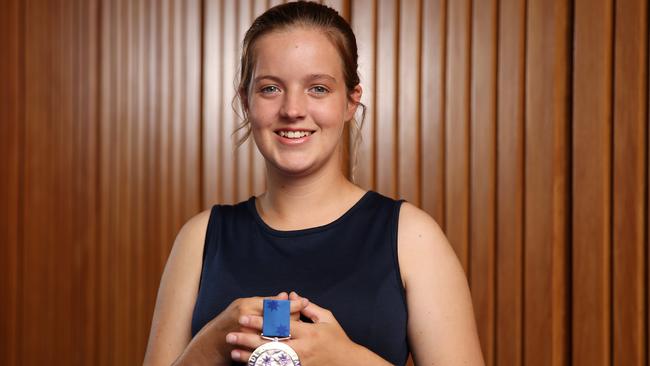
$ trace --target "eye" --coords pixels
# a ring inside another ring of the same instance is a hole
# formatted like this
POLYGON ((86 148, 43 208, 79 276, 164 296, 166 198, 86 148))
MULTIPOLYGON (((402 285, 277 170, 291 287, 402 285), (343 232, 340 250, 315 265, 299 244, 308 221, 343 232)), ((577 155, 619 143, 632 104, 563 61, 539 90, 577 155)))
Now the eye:
POLYGON ((267 85, 269 86, 265 86, 260 89, 260 92, 264 94, 271 94, 280 92, 280 90, 277 86, 273 85, 267 85))
POLYGON ((315 94, 326 94, 330 92, 330 90, 326 87, 321 85, 317 85, 310 88, 310 92, 312 92, 315 94))

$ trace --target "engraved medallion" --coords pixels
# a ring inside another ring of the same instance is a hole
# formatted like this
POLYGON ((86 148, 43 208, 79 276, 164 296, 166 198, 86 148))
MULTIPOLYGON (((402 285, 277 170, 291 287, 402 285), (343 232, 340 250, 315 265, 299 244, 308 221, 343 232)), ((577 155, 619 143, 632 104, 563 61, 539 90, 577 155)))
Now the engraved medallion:
POLYGON ((272 341, 261 346, 254 350, 248 362, 247 366, 300 366, 301 364, 297 354, 291 347, 284 343, 277 341, 272 341))

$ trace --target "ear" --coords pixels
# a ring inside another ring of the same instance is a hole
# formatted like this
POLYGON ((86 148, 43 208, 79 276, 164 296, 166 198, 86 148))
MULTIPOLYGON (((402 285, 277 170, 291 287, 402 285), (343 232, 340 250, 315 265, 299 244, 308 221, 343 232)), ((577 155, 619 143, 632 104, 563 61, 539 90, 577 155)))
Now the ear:
POLYGON ((352 91, 348 96, 346 116, 345 117, 345 121, 349 121, 354 117, 362 96, 362 88, 360 84, 357 84, 352 91))

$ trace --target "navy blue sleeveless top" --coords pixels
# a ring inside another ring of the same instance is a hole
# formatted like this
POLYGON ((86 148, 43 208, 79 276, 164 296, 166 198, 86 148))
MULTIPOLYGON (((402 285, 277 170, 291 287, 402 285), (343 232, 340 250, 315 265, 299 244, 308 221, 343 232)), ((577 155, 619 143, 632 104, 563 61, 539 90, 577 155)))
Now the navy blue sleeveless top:
POLYGON ((397 258, 397 224, 401 203, 370 190, 340 218, 324 226, 294 231, 278 231, 265 224, 256 210, 254 197, 235 205, 216 205, 212 209, 207 228, 203 257, 203 265, 198 296, 192 317, 192 336, 237 298, 256 296, 272 296, 282 291, 295 291, 312 302, 331 311, 352 341, 364 346, 393 364, 405 365, 409 351, 407 341, 407 308, 397 258))

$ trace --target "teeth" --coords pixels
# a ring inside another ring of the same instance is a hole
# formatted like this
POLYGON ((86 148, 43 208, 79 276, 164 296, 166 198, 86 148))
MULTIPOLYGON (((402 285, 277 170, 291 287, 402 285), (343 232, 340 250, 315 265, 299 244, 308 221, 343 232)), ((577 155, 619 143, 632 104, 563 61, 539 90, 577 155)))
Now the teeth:
POLYGON ((311 135, 311 131, 279 131, 279 135, 283 137, 292 139, 296 139, 311 135))

